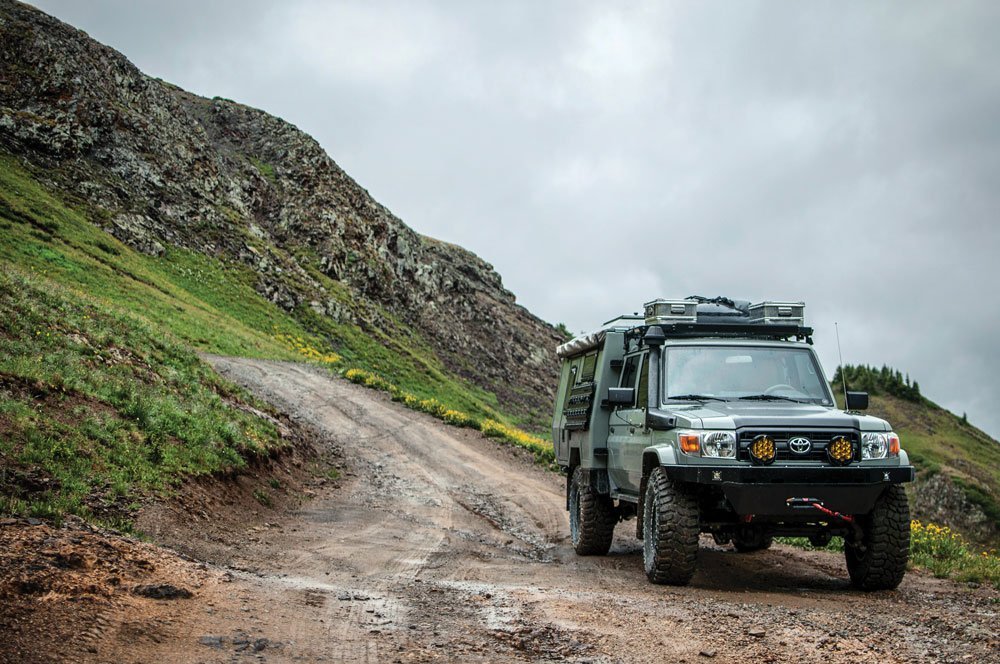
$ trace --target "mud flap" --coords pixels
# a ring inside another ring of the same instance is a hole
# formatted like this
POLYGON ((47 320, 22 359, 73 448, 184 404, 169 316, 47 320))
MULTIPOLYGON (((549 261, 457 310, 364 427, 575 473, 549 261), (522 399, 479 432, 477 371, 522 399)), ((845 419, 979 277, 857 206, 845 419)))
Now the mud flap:
MULTIPOLYGON (((595 492, 601 495, 610 495, 610 480, 606 469, 602 468, 594 468, 583 474, 584 481, 582 486, 594 488, 595 492)), ((569 510, 569 502, 570 490, 575 472, 575 468, 571 467, 567 472, 566 495, 566 509, 569 510)))

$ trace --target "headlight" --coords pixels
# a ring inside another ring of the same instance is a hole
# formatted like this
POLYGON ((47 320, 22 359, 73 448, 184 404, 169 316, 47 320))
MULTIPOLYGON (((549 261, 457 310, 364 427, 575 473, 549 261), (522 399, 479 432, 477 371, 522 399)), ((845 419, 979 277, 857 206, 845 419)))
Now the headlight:
POLYGON ((728 431, 702 431, 700 432, 682 432, 678 434, 678 441, 680 449, 686 454, 717 458, 736 458, 736 436, 734 432, 728 431))
POLYGON ((735 433, 726 431, 716 431, 712 432, 707 432, 702 435, 702 455, 708 457, 734 458, 736 454, 736 438, 735 433))
POLYGON ((892 432, 866 432, 862 434, 862 459, 881 459, 890 456, 897 456, 899 452, 899 439, 898 435, 892 432))

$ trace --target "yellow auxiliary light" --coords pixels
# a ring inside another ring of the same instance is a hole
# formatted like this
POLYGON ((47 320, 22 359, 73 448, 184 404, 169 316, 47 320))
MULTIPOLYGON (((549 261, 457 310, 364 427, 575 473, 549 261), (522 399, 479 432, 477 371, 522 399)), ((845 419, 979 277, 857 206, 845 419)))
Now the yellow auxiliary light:
POLYGON ((776 455, 776 448, 774 440, 766 434, 762 434, 755 437, 749 448, 749 452, 752 461, 756 464, 760 464, 765 465, 773 462, 776 455))
POLYGON ((827 455, 832 465, 847 465, 852 461, 854 454, 854 447, 851 441, 844 436, 837 436, 831 440, 827 447, 827 455))

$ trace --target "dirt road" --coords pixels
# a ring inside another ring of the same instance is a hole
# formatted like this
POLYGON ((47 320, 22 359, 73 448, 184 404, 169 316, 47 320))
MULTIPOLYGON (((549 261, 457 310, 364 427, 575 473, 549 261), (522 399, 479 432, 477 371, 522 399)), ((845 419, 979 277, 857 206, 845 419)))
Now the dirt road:
POLYGON ((850 588, 840 555, 802 551, 778 545, 766 552, 739 554, 702 540, 699 571, 688 588, 653 586, 644 578, 633 522, 620 524, 611 555, 598 558, 578 558, 568 544, 563 479, 470 430, 456 429, 402 407, 379 394, 296 364, 212 357, 219 372, 318 431, 327 445, 343 450, 343 477, 333 489, 318 489, 305 506, 249 528, 238 517, 212 525, 184 515, 159 516, 146 522, 156 538, 211 564, 201 566, 194 598, 155 604, 143 620, 111 616, 80 661, 148 662, 531 661, 554 659, 597 662, 799 661, 820 662, 1000 661, 998 593, 988 588, 972 589, 911 572, 897 592, 865 595, 850 588))

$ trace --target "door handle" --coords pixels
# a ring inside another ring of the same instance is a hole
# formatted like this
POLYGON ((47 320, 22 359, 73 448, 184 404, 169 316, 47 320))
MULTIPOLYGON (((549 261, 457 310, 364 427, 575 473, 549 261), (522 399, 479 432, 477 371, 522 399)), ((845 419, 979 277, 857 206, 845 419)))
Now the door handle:
POLYGON ((630 427, 629 430, 630 434, 634 434, 635 433, 635 429, 634 427, 630 427))

